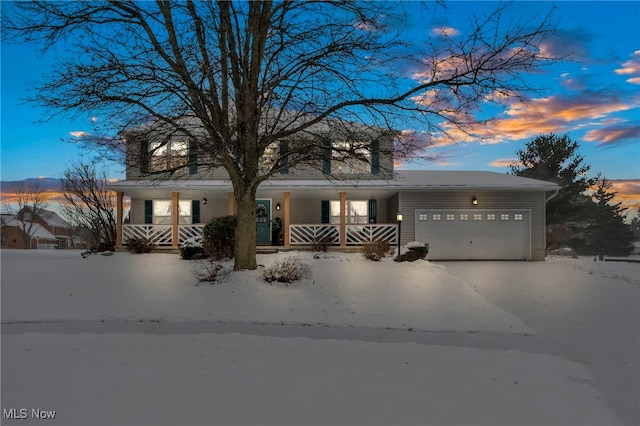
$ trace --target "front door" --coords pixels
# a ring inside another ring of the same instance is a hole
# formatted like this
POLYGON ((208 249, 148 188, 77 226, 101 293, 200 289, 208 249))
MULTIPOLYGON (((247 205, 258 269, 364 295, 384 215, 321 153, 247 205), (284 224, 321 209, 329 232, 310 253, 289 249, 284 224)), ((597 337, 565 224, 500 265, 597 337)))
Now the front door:
POLYGON ((256 200, 256 216, 257 238, 257 245, 269 245, 271 242, 271 200, 258 199, 260 200, 256 200))

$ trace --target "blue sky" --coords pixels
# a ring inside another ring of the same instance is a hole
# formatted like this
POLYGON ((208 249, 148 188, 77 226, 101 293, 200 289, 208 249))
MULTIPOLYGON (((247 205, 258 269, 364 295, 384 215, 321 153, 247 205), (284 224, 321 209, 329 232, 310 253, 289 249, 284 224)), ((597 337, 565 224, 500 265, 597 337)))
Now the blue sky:
MULTIPOLYGON (((515 161, 517 150, 539 133, 568 134, 581 145, 581 153, 594 174, 599 172, 616 183, 615 187, 627 201, 640 204, 640 1, 613 2, 566 1, 558 2, 516 1, 507 9, 513 19, 541 16, 555 6, 554 16, 558 23, 559 32, 556 38, 544 47, 554 54, 571 54, 570 59, 528 77, 542 92, 531 95, 527 108, 512 104, 503 110, 484 111, 496 120, 483 130, 485 138, 481 141, 451 132, 456 141, 438 141, 432 151, 441 158, 433 163, 405 164, 405 168, 484 170, 506 172, 508 163, 515 161)), ((1 180, 8 181, 42 176, 59 178, 67 166, 77 160, 83 151, 69 141, 75 132, 93 133, 100 120, 86 115, 73 120, 63 117, 40 123, 47 116, 38 106, 21 103, 20 99, 27 95, 32 80, 42 78, 54 63, 65 54, 63 49, 40 58, 29 46, 6 45, 3 41, 1 56, 1 180)), ((496 2, 469 2, 449 1, 446 10, 432 5, 426 13, 412 14, 406 29, 408 35, 416 28, 465 32, 470 13, 488 12, 497 6, 496 2)), ((124 178, 122 166, 112 166, 109 175, 114 178, 124 178)), ((407 122, 407 130, 420 128, 407 122)))

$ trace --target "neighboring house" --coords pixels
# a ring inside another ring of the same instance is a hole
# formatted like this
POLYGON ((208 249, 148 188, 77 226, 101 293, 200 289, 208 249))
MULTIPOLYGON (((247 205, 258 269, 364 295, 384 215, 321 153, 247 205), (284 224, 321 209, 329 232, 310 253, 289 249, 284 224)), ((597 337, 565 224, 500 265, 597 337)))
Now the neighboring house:
POLYGON ((38 209, 34 216, 30 210, 26 209, 18 213, 18 217, 23 217, 28 221, 34 221, 33 225, 30 229, 31 239, 28 247, 26 247, 22 235, 24 227, 20 221, 11 215, 2 215, 2 247, 7 248, 14 248, 21 249, 25 248, 38 249, 49 249, 56 248, 60 249, 75 248, 77 243, 72 236, 71 225, 54 212, 44 209, 38 209))
MULTIPOLYGON (((394 171, 391 150, 394 138, 390 136, 379 141, 380 152, 362 152, 361 159, 342 163, 327 155, 317 167, 301 166, 267 180, 258 188, 256 204, 256 220, 258 245, 269 245, 280 240, 285 247, 307 246, 326 238, 332 245, 343 247, 361 245, 367 241, 382 239, 394 245, 398 243, 397 213, 402 213, 400 242, 420 241, 431 244, 428 259, 510 259, 545 260, 545 207, 547 198, 560 188, 555 184, 511 175, 480 171, 394 171), (282 233, 278 239, 271 234, 275 224, 282 224, 282 233)), ((116 192, 118 203, 118 246, 122 247, 132 237, 148 238, 159 247, 175 248, 189 237, 201 234, 203 225, 213 218, 235 213, 233 188, 223 168, 200 170, 197 166, 186 167, 183 172, 162 180, 145 174, 184 164, 196 155, 187 141, 174 137, 166 146, 147 140, 128 140, 127 179, 109 184, 109 188, 116 192), (131 201, 129 223, 122 223, 123 199, 126 195, 131 201)), ((269 162, 268 154, 263 161, 269 162)))

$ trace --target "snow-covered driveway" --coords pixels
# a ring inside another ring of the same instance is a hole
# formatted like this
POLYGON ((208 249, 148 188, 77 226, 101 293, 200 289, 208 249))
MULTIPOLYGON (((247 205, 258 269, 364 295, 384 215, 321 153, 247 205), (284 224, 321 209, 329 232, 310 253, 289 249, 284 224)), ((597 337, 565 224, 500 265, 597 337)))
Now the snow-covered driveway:
MULTIPOLYGON (((2 424, 40 424, 39 412, 57 412, 47 424, 73 425, 326 424, 614 425, 634 424, 637 398, 638 339, 638 265, 596 266, 568 259, 542 262, 473 262, 396 264, 392 262, 371 263, 351 254, 329 254, 314 260, 310 254, 298 254, 313 266, 313 279, 291 288, 260 283, 255 272, 234 273, 225 285, 198 284, 191 274, 192 264, 172 255, 133 256, 125 253, 81 259, 77 252, 2 251, 2 424)), ((259 262, 269 264, 275 256, 260 256, 259 262)))

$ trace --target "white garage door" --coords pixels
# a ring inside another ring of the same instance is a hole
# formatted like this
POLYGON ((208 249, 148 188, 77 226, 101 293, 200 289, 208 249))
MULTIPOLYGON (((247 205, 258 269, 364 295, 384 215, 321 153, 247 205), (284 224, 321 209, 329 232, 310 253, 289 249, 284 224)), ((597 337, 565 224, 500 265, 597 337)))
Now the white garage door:
POLYGON ((416 241, 430 243, 428 259, 480 259, 484 260, 495 259, 530 259, 530 212, 526 210, 446 210, 416 209, 415 230, 416 241))

